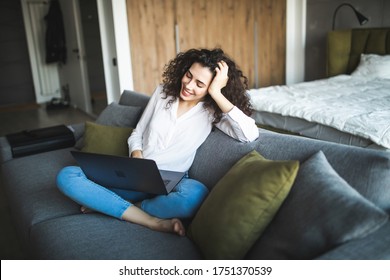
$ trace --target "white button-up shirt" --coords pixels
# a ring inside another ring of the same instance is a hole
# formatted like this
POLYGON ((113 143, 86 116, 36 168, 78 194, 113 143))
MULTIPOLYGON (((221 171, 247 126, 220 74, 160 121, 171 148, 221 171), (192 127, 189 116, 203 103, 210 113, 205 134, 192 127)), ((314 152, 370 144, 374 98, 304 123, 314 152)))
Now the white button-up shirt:
MULTIPOLYGON (((159 169, 164 170, 179 171, 183 172, 188 171, 194 159, 197 149, 205 140, 211 131, 213 118, 213 112, 203 106, 204 102, 201 102, 179 117, 177 118, 178 100, 174 101, 169 108, 167 104, 171 97, 163 98, 166 95, 162 93, 162 86, 157 87, 143 113, 143 114, 128 140, 129 150, 130 155, 134 150, 142 150, 144 158, 152 159, 156 162, 159 169)), ((231 111, 223 116, 221 120, 216 126, 221 130, 230 136, 242 142, 247 142, 255 140, 259 136, 259 131, 254 120, 246 115, 235 106, 231 111)))

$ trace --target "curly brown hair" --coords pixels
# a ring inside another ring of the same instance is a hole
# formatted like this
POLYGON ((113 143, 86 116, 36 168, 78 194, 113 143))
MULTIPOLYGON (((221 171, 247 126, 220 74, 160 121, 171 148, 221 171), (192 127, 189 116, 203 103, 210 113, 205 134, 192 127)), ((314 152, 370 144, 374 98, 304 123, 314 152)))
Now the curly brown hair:
MULTIPOLYGON (((182 78, 194 63, 198 63, 205 67, 209 68, 215 78, 217 63, 223 60, 226 62, 229 68, 228 73, 228 81, 226 86, 221 91, 224 96, 233 104, 246 114, 249 116, 253 111, 247 91, 248 87, 248 80, 233 60, 219 48, 210 50, 206 49, 191 49, 185 52, 180 53, 165 66, 162 76, 163 80, 163 90, 166 99, 168 96, 172 97, 168 103, 169 105, 180 97, 181 83, 182 78)), ((221 110, 209 94, 207 94, 204 101, 204 105, 205 107, 214 111, 214 119, 213 124, 218 123, 221 119, 223 114, 221 110)))

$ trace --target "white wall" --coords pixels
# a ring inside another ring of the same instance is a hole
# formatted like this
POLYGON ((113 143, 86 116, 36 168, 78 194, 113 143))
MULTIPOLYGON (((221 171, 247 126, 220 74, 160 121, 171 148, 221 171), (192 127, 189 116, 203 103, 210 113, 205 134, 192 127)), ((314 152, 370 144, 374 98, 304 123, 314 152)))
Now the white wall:
POLYGON ((126 0, 116 0, 112 1, 112 5, 114 24, 115 39, 117 55, 118 67, 119 78, 120 92, 126 89, 129 90, 134 90, 133 82, 132 67, 131 56, 130 41, 129 36, 127 15, 126 0))
POLYGON ((117 60, 117 56, 114 31, 113 12, 111 2, 110 0, 97 0, 98 13, 99 23, 99 27, 101 40, 103 63, 104 72, 106 88, 107 102, 109 104, 115 101, 118 101, 121 93, 119 83, 119 79, 118 66, 113 64, 113 59, 117 60))
POLYGON ((287 0, 286 33, 286 83, 287 85, 296 83, 304 81, 304 77, 305 71, 304 67, 305 65, 305 51, 306 29, 306 0, 287 0))

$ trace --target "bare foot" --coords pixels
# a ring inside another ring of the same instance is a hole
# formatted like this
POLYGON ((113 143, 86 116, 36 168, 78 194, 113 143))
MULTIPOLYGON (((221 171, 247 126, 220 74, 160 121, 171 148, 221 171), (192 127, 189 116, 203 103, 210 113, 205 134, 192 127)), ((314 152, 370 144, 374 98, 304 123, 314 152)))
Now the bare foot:
POLYGON ((179 219, 175 218, 171 219, 157 219, 157 222, 155 227, 153 227, 153 229, 158 231, 175 233, 179 235, 180 236, 184 236, 185 234, 185 229, 182 223, 179 219))
POLYGON ((123 220, 145 226, 153 230, 164 232, 168 232, 177 234, 180 236, 185 236, 185 229, 183 225, 180 220, 176 218, 170 219, 161 219, 150 215, 134 205, 130 205, 125 211, 122 216, 123 220))

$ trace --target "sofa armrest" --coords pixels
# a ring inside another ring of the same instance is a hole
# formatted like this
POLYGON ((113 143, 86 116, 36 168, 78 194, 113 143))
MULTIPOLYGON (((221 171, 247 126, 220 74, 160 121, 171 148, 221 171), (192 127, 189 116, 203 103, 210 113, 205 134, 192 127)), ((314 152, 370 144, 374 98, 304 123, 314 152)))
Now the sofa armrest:
POLYGON ((373 233, 363 238, 355 239, 339 246, 321 255, 316 259, 329 260, 386 260, 390 259, 390 222, 388 222, 373 233))
MULTIPOLYGON (((9 142, 5 136, 1 136, 3 137, 0 137, 0 163, 4 163, 5 162, 14 159, 11 146, 9 142)), ((85 128, 85 124, 83 123, 77 123, 79 124, 74 124, 66 126, 72 131, 77 146, 78 141, 82 141, 79 139, 81 139, 84 133, 85 128)))
POLYGON ((80 123, 69 125, 68 124, 68 128, 73 132, 76 143, 77 143, 77 141, 81 139, 84 134, 85 130, 85 122, 81 123, 80 123))
POLYGON ((0 137, 0 163, 3 163, 12 159, 13 157, 11 147, 6 137, 2 136, 4 137, 0 137))

